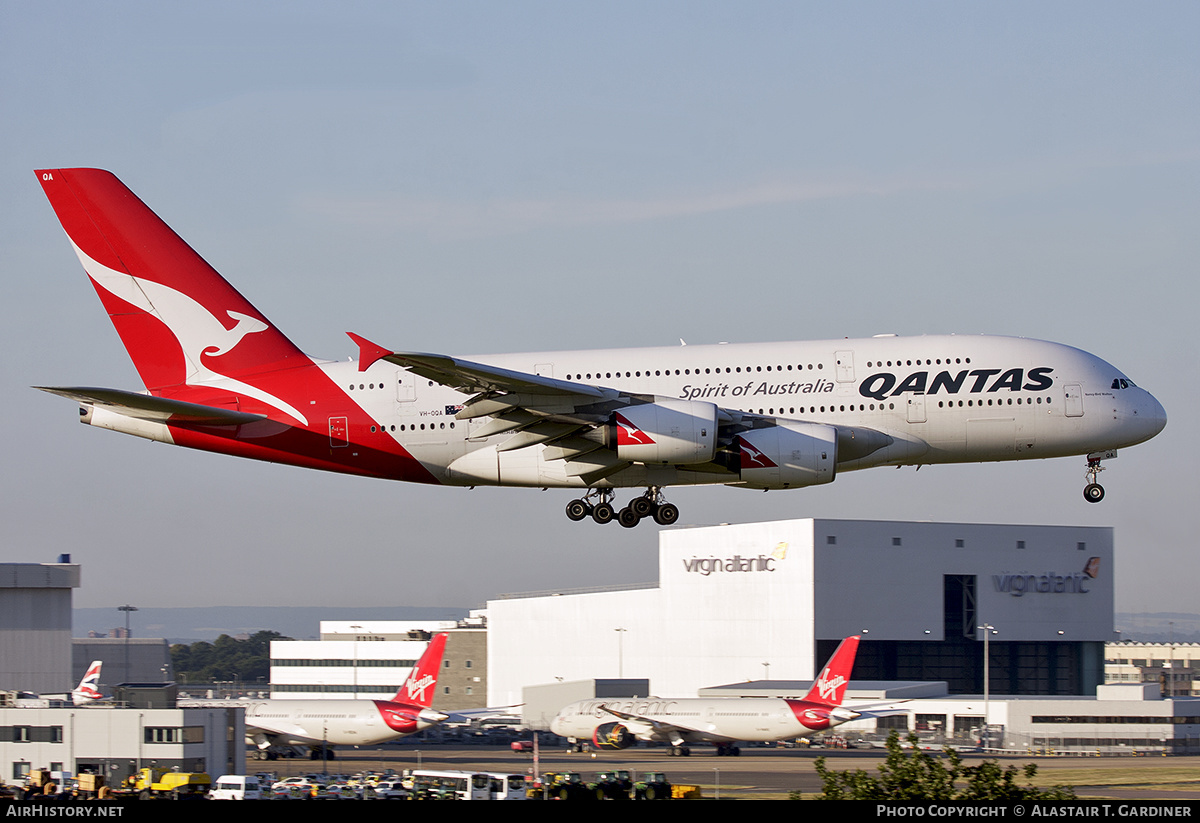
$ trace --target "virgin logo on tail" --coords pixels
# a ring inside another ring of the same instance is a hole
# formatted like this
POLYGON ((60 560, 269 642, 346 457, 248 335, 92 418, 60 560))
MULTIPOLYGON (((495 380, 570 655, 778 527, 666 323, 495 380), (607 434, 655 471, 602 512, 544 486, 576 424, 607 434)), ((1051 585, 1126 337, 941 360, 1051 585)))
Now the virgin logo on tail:
POLYGON ((828 702, 834 702, 838 691, 848 681, 842 675, 830 676, 830 668, 827 666, 822 672, 816 683, 817 691, 821 698, 828 702))
POLYGON ((427 698, 426 691, 429 687, 434 686, 436 682, 436 677, 427 674, 415 679, 410 678, 405 685, 405 692, 411 701, 422 704, 426 704, 430 701, 427 698))
POLYGON ((614 413, 615 421, 617 425, 617 444, 621 446, 652 445, 656 442, 648 435, 619 413, 614 413))

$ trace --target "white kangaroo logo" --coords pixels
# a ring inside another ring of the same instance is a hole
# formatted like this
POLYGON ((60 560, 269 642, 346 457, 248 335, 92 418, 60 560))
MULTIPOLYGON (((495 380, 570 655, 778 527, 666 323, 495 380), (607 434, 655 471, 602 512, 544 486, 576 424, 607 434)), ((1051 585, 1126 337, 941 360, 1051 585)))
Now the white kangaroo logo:
POLYGON ((233 329, 228 329, 202 305, 187 295, 164 285, 112 269, 94 260, 72 243, 79 258, 89 276, 106 291, 161 320, 177 339, 187 364, 186 385, 193 386, 217 383, 274 407, 306 425, 308 421, 297 409, 263 390, 213 371, 204 365, 201 355, 220 356, 233 350, 246 335, 263 331, 269 328, 266 323, 239 312, 227 311, 227 315, 237 323, 233 329))

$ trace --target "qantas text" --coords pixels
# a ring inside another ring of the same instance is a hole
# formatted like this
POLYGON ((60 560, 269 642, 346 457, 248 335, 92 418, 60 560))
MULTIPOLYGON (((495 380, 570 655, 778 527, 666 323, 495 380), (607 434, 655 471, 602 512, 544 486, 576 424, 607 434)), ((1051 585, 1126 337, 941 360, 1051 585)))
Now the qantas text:
POLYGON ((874 374, 863 380, 859 387, 859 392, 862 396, 882 400, 889 396, 896 396, 906 393, 935 395, 939 393, 954 394, 964 391, 972 393, 997 392, 1006 389, 1010 391, 1043 391, 1050 388, 1053 382, 1050 376, 1053 367, 1040 367, 1029 370, 1027 376, 1023 369, 1018 368, 1006 370, 990 369, 963 370, 953 374, 947 371, 939 372, 930 379, 928 371, 913 372, 898 383, 896 375, 884 372, 874 374))

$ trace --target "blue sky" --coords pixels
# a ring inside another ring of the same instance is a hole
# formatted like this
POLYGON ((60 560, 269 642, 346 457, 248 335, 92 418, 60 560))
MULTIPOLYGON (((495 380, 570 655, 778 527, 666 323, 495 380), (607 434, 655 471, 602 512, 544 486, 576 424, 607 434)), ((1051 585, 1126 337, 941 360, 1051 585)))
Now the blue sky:
POLYGON ((947 332, 1016 334, 1067 342, 1107 359, 1161 399, 1171 420, 1163 435, 1107 464, 1103 505, 1082 501, 1083 460, 859 472, 821 489, 763 495, 728 489, 675 490, 685 524, 811 516, 1113 525, 1117 530, 1118 608, 1131 611, 1196 610, 1198 484, 1186 461, 1198 444, 1195 315, 1200 237, 1200 64, 1193 45, 1200 9, 1187 3, 354 3, 81 3, 0 4, 0 260, 7 284, 2 531, 6 561, 41 561, 67 550, 86 567, 77 605, 476 605, 501 592, 645 581, 657 576, 656 531, 567 523, 567 492, 423 488, 311 473, 174 449, 77 425, 72 406, 29 385, 140 386, 38 186, 33 168, 84 165, 112 169, 306 352, 335 359, 355 354, 347 329, 398 349, 470 353, 947 332))

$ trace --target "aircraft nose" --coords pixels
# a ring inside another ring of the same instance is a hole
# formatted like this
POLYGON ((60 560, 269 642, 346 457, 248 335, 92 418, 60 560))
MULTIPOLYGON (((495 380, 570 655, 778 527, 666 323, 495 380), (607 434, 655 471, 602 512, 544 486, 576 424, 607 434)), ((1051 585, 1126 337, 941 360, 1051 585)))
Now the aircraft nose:
POLYGON ((1128 419, 1137 424, 1138 443, 1152 438, 1158 434, 1165 428, 1167 421, 1165 409, 1157 399, 1148 392, 1142 391, 1142 396, 1132 405, 1128 419))
POLYGON ((1146 404, 1145 418, 1147 423, 1151 429, 1150 438, 1161 432, 1165 427, 1167 422, 1167 416, 1164 408, 1158 400, 1152 395, 1146 392, 1146 404))

